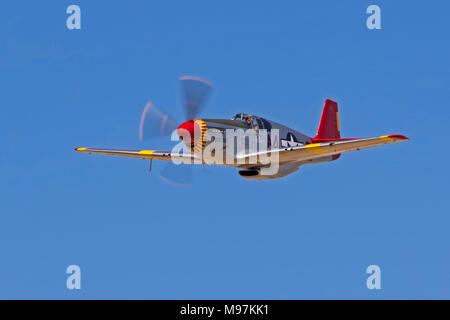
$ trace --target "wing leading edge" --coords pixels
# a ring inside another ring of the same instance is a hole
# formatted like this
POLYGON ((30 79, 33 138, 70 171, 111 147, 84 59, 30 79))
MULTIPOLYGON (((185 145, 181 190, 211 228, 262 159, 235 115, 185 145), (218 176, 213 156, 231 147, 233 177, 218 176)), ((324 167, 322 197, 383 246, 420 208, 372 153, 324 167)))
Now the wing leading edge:
POLYGON ((355 139, 340 141, 338 140, 319 143, 315 143, 300 147, 295 147, 279 149, 275 151, 271 151, 247 155, 242 158, 245 158, 257 155, 261 155, 267 153, 279 152, 279 162, 282 163, 297 161, 307 161, 340 154, 369 148, 377 146, 409 140, 408 137, 401 135, 386 135, 372 138, 355 139))
POLYGON ((174 158, 170 151, 145 150, 127 150, 107 149, 85 148, 74 148, 75 151, 87 153, 92 154, 97 154, 119 156, 130 157, 146 159, 165 160, 180 160, 181 158, 186 159, 193 159, 193 156, 190 154, 177 154, 174 158))

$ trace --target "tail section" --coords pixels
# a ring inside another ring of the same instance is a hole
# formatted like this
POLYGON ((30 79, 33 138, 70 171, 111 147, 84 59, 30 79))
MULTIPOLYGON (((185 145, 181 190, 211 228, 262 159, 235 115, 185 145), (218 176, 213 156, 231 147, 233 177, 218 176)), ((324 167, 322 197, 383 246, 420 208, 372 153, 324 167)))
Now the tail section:
POLYGON ((322 113, 319 125, 316 136, 313 138, 316 139, 324 140, 331 139, 340 139, 340 133, 338 113, 338 103, 328 99, 325 102, 322 113))

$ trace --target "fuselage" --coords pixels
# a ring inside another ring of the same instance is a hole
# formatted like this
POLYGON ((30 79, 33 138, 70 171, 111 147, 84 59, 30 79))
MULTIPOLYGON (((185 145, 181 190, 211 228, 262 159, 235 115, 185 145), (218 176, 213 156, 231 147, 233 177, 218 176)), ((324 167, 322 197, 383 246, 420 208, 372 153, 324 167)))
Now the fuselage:
MULTIPOLYGON (((299 166, 307 163, 300 162, 280 163, 280 169, 278 175, 264 176, 259 175, 259 169, 260 163, 241 163, 226 161, 226 157, 230 155, 236 160, 254 152, 269 150, 289 149, 295 147, 302 147, 315 142, 314 138, 286 126, 280 124, 274 121, 257 116, 241 113, 236 115, 231 119, 197 119, 186 121, 178 127, 178 133, 180 138, 192 152, 200 153, 203 159, 202 163, 207 163, 216 157, 216 151, 212 151, 208 150, 208 145, 214 141, 220 140, 223 151, 221 164, 243 168, 240 172, 241 176, 251 179, 269 179, 278 178, 289 174, 297 170, 299 166), (245 138, 250 137, 252 133, 258 136, 258 140, 257 150, 253 150, 249 140, 244 140, 243 148, 238 148, 238 133, 243 134, 245 138), (230 136, 234 141, 230 147, 230 136)), ((308 163, 313 163, 336 160, 336 157, 328 156, 308 163)))
POLYGON ((202 132, 209 130, 212 132, 221 133, 225 138, 227 130, 254 130, 258 132, 260 130, 266 130, 272 139, 271 138, 270 145, 279 148, 299 146, 303 146, 308 144, 313 143, 313 139, 307 135, 271 120, 252 115, 239 113, 231 119, 197 119, 186 121, 178 127, 180 138, 184 139, 181 131, 185 129, 191 138, 191 143, 195 143, 195 137, 201 136, 202 132), (272 130, 277 130, 278 132, 277 136, 271 134, 272 130), (276 136, 277 140, 273 140, 276 136))

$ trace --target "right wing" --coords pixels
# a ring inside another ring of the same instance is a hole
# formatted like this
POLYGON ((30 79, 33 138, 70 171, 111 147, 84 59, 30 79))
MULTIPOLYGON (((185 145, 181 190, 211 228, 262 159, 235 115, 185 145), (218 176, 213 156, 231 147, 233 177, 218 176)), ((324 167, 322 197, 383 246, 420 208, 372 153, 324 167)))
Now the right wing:
POLYGON ((259 156, 276 152, 279 154, 279 163, 282 163, 298 161, 307 161, 340 154, 369 148, 386 144, 409 140, 410 139, 402 135, 387 135, 383 136, 371 138, 355 139, 342 141, 331 141, 311 144, 299 147, 293 147, 255 153, 243 156, 241 159, 246 159, 246 164, 250 157, 259 156))
POLYGON ((335 155, 369 148, 382 145, 387 144, 409 140, 410 139, 402 135, 387 135, 379 137, 358 139, 353 140, 337 141, 310 144, 303 147, 291 150, 289 148, 284 150, 284 152, 280 152, 280 162, 288 161, 311 160, 327 156, 335 155))

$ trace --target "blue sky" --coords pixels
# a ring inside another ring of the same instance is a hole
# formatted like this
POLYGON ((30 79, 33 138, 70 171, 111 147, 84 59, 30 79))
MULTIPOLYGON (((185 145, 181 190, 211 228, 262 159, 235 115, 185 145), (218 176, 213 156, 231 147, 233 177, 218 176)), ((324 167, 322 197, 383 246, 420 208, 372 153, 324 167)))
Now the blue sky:
POLYGON ((7 1, 0 11, 0 137, 0 194, 0 298, 122 298, 179 299, 252 298, 256 299, 343 298, 373 299, 388 298, 450 298, 450 219, 448 207, 449 153, 445 145, 448 134, 450 90, 450 52, 448 15, 449 1, 209 1, 48 1, 7 1), (166 138, 140 142, 138 138, 139 115, 148 99, 182 119, 178 75, 198 75, 212 81, 216 88, 202 116, 228 118, 238 112, 253 113, 280 122, 311 135, 315 132, 325 98, 338 100, 343 137, 367 137, 400 132, 410 137, 411 141, 344 155, 337 162, 303 167, 289 177, 273 181, 246 181, 232 168, 194 168, 193 186, 179 189, 157 179, 165 164, 153 162, 154 173, 148 174, 148 161, 75 153, 73 147, 149 148, 164 149, 172 145, 166 138), (66 268, 73 263, 82 267, 82 290, 66 290, 66 268), (81 6, 82 30, 66 29, 66 7, 72 3, 81 6), (367 30, 365 9, 372 3, 381 7, 382 30, 367 30), (373 263, 381 267, 381 290, 367 290, 365 269, 373 263))

